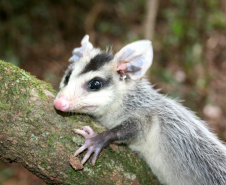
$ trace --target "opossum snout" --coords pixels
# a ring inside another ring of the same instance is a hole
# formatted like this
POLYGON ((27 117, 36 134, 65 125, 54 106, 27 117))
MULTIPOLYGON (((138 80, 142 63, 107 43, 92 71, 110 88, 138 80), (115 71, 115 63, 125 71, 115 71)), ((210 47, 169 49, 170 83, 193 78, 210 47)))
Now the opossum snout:
POLYGON ((63 97, 61 97, 57 99, 54 101, 55 108, 61 111, 68 111, 69 109, 69 102, 63 97))

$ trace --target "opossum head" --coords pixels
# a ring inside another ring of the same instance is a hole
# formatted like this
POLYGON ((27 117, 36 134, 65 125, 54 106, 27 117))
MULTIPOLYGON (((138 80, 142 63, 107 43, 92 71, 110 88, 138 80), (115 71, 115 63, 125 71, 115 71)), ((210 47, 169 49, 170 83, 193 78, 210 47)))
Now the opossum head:
POLYGON ((123 47, 119 52, 114 55, 108 52, 102 51, 97 48, 93 48, 93 45, 89 41, 89 36, 87 34, 82 40, 81 47, 73 49, 73 55, 68 61, 73 63, 68 68, 60 84, 60 90, 54 102, 56 109, 66 112, 76 112, 87 113, 93 115, 100 115, 102 114, 122 99, 124 94, 138 81, 142 78, 145 73, 152 63, 153 53, 151 43, 150 41, 146 40, 137 41, 123 47))

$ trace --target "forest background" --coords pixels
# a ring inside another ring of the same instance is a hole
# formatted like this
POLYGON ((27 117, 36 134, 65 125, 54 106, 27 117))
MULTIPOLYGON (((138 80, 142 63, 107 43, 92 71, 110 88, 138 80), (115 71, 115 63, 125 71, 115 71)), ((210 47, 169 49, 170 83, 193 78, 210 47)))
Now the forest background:
MULTIPOLYGON (((153 64, 148 74, 150 80, 156 89, 160 88, 161 92, 173 98, 185 101, 181 103, 194 111, 203 119, 207 121, 209 126, 222 140, 226 141, 226 22, 226 0, 195 0, 191 1, 179 0, 162 1, 158 0, 114 0, 110 1, 92 0, 51 0, 45 1, 31 0, 16 1, 0 0, 0 59, 12 63, 36 76, 40 79, 50 83, 56 90, 64 71, 68 65, 68 60, 74 47, 79 46, 81 40, 85 34, 89 34, 93 45, 104 49, 110 46, 116 52, 125 45, 136 40, 147 38, 152 40, 154 51, 154 59, 153 64)), ((10 165, 0 162, 0 184, 7 185, 12 185, 45 184, 20 166, 15 164, 10 165)))

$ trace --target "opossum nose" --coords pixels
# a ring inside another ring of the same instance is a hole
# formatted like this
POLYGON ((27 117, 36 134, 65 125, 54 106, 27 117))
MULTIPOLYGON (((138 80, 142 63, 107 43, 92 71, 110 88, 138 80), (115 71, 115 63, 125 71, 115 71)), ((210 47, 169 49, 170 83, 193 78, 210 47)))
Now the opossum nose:
POLYGON ((69 102, 64 98, 58 98, 60 99, 56 99, 54 102, 55 108, 61 111, 68 111, 69 109, 69 102))

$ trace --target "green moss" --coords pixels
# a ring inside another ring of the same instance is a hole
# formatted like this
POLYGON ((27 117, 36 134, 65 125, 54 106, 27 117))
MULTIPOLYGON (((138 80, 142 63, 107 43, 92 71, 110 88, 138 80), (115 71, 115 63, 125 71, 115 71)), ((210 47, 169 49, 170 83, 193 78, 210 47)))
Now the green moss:
POLYGON ((19 96, 21 100, 26 99, 29 94, 30 94, 32 90, 36 90, 35 91, 42 100, 47 100, 47 96, 45 94, 43 90, 46 89, 55 95, 55 91, 52 89, 51 85, 45 82, 41 81, 37 79, 29 73, 15 66, 10 63, 7 63, 1 60, 0 61, 0 66, 1 70, 0 72, 1 80, 3 83, 6 79, 8 85, 9 83, 8 92, 9 90, 8 97, 5 99, 12 98, 12 95, 16 97, 19 96), (22 90, 18 88, 20 87, 24 87, 24 89, 22 90))

